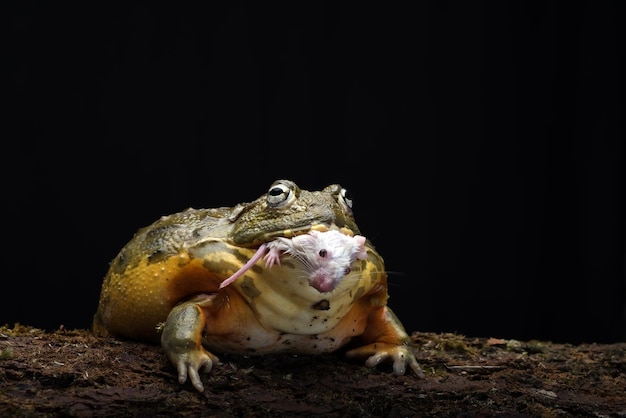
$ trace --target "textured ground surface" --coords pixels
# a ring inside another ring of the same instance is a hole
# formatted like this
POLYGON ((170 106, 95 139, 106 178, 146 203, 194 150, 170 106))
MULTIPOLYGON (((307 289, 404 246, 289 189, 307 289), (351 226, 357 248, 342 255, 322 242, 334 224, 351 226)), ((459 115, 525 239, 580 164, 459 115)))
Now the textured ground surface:
POLYGON ((255 358, 236 356, 220 356, 221 362, 211 373, 203 376, 206 389, 204 393, 197 392, 190 384, 178 385, 174 370, 159 347, 113 339, 97 339, 85 330, 60 330, 52 333, 18 325, 12 327, 0 327, 0 416, 58 417, 125 416, 281 417, 286 416, 361 417, 461 416, 576 417, 626 417, 626 343, 573 345, 466 337, 454 334, 413 333, 417 356, 427 375, 422 381, 412 375, 394 376, 384 367, 372 370, 356 363, 345 361, 341 355, 309 356, 278 355, 255 358))

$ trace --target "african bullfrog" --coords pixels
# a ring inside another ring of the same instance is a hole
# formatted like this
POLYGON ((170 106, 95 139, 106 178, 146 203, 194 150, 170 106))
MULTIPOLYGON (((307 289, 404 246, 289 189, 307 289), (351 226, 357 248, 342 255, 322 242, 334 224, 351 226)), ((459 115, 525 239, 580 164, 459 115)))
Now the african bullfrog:
POLYGON ((160 344, 175 367, 181 384, 189 378, 198 391, 204 390, 199 371, 209 372, 219 360, 215 353, 228 353, 252 355, 286 352, 310 354, 334 352, 351 342, 360 344, 346 352, 347 358, 363 358, 367 367, 373 367, 382 362, 391 362, 395 374, 404 374, 407 366, 418 376, 423 376, 413 351, 411 340, 401 323, 388 306, 387 278, 383 260, 370 241, 362 238, 353 215, 351 196, 338 184, 329 185, 320 191, 303 191, 291 180, 278 180, 272 184, 267 192, 252 202, 211 209, 190 209, 164 217, 138 231, 113 260, 103 281, 99 304, 92 323, 95 335, 117 337, 160 344), (313 286, 304 274, 305 266, 286 251, 281 252, 282 261, 267 267, 261 262, 248 266, 237 280, 229 279, 269 243, 311 233, 337 231, 350 237, 359 236, 359 257, 354 250, 341 279, 332 285, 313 286), (229 286, 219 286, 228 279, 229 286))

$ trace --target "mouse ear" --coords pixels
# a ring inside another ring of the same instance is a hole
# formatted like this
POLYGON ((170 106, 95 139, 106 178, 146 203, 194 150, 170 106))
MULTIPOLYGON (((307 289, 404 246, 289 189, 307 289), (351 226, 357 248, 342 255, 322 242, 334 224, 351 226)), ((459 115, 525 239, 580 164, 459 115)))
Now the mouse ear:
POLYGON ((353 238, 358 247, 357 248, 356 258, 362 260, 366 259, 367 257, 367 251, 364 244, 365 244, 366 238, 360 235, 355 235, 353 238))

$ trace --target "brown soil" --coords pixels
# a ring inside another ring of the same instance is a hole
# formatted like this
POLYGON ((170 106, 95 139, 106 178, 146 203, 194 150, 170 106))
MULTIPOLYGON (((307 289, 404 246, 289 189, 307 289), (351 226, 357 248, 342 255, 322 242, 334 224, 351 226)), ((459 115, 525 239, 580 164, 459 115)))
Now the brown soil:
POLYGON ((137 416, 267 417, 300 416, 349 417, 475 416, 592 417, 626 417, 626 343, 574 345, 467 337, 453 334, 413 333, 418 358, 427 376, 421 380, 412 375, 395 376, 384 367, 369 369, 357 363, 345 361, 339 354, 316 356, 273 355, 264 357, 220 356, 221 362, 210 374, 203 375, 206 391, 200 394, 189 384, 177 384, 174 369, 159 347, 109 338, 96 338, 87 330, 62 330, 51 332, 18 325, 12 328, 0 326, 0 416, 42 417, 137 416))

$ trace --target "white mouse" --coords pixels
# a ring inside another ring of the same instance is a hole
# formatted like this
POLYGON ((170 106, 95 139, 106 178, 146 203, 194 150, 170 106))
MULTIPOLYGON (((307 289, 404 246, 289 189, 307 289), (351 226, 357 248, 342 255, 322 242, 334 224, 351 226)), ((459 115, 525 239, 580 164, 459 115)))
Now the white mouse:
POLYGON ((349 236, 335 230, 323 232, 313 230, 308 233, 291 238, 280 237, 261 246, 252 258, 239 270, 221 283, 220 288, 227 286, 243 274, 263 256, 267 268, 271 268, 275 264, 280 265, 280 256, 287 255, 299 260, 311 286, 323 293, 332 291, 344 276, 350 273, 351 265, 356 259, 363 260, 367 258, 367 252, 364 244, 366 240, 362 235, 349 236))
POLYGON ((268 251, 264 258, 266 262, 266 267, 271 268, 274 263, 279 264, 281 254, 287 254, 299 260, 306 272, 310 285, 321 292, 328 292, 333 290, 342 278, 350 272, 352 262, 358 259, 362 260, 367 258, 365 246, 365 237, 358 235, 351 237, 334 230, 325 232, 313 230, 306 234, 289 239, 280 237, 271 242, 267 243, 268 251))

